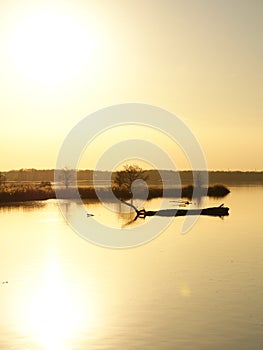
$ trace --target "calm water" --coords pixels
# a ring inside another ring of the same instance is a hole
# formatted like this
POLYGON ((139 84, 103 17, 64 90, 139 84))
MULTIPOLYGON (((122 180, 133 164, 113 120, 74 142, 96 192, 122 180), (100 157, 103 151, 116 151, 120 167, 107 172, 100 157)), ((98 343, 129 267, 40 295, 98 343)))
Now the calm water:
MULTIPOLYGON (((54 200, 37 207, 0 208, 0 257, 0 349, 84 350, 89 349, 181 349, 214 349, 261 350, 263 346, 263 247, 262 212, 263 187, 231 188, 231 194, 224 198, 223 202, 230 207, 230 216, 225 218, 201 217, 192 229, 185 236, 179 233, 184 218, 174 218, 172 224, 159 237, 147 244, 133 249, 118 250, 102 248, 91 244, 74 233, 64 221, 54 200)), ((89 210, 102 221, 108 220, 106 209, 95 202, 89 205, 89 210)), ((116 225, 125 225, 134 214, 115 216, 116 225)), ((158 208, 158 199, 147 204, 148 209, 158 208)), ((223 200, 209 199, 207 205, 221 204, 223 200)))

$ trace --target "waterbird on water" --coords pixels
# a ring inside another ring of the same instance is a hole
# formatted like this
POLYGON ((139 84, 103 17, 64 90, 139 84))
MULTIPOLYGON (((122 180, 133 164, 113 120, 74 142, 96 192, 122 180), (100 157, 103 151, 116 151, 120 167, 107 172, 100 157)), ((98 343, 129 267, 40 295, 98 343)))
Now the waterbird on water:
POLYGON ((178 200, 172 200, 169 202, 176 202, 180 204, 184 204, 187 205, 192 204, 190 201, 178 200))

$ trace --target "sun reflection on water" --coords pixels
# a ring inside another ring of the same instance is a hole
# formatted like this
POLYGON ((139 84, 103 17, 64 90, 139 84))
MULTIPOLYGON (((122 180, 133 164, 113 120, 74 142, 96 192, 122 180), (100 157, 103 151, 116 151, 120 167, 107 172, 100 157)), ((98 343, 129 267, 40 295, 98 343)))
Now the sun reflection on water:
POLYGON ((84 297, 84 293, 64 279, 63 272, 60 267, 57 258, 54 256, 48 259, 45 268, 43 284, 31 294, 31 298, 27 307, 26 325, 34 340, 42 348, 46 350, 65 350, 70 349, 70 342, 79 335, 85 326, 85 331, 94 329, 96 322, 96 314, 94 304, 88 299, 84 297))

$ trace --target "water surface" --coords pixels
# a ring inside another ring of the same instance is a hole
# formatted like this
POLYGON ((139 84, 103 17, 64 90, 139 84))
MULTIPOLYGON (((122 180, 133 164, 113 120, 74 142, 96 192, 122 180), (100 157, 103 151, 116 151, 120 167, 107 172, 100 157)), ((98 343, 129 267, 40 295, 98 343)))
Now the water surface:
MULTIPOLYGON (((180 229, 184 218, 177 216, 160 236, 149 243, 136 248, 121 250, 103 248, 90 244, 72 231, 62 217, 55 201, 48 201, 37 206, 4 207, 0 209, 0 330, 0 349, 84 350, 89 349, 208 349, 261 350, 263 343, 263 242, 261 213, 262 187, 231 188, 231 194, 224 198, 223 202, 230 207, 230 216, 223 219, 212 217, 200 217, 190 232, 182 236, 180 229)), ((113 214, 95 201, 86 206, 98 219, 117 227, 122 227, 126 234, 126 224, 135 214, 113 214)), ((153 210, 158 209, 158 199, 145 204, 146 209, 153 210)), ((207 205, 219 205, 223 200, 207 199, 207 205)), ((140 225, 147 222, 138 220, 132 225, 140 225)), ((77 205, 72 203, 70 211, 77 205)))

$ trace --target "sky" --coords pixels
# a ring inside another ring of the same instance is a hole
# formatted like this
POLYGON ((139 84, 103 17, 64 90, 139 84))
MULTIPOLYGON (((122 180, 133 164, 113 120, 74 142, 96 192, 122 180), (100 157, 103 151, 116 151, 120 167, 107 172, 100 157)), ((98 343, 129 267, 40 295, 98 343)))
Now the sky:
MULTIPOLYGON (((172 0, 156 1, 118 0, 90 1, 86 0, 58 1, 0 0, 0 114, 1 118, 0 139, 1 154, 0 171, 24 168, 54 168, 59 150, 63 141, 72 128, 88 115, 108 106, 127 103, 141 103, 157 106, 175 115, 183 121, 196 137, 205 155, 209 170, 263 170, 263 140, 262 136, 263 118, 263 23, 262 19, 263 2, 259 0, 190 0, 182 1, 172 0)), ((88 145, 79 163, 79 168, 93 168, 106 149, 118 142, 134 138, 143 139, 147 133, 148 139, 169 154, 179 169, 189 169, 189 162, 176 143, 171 141, 162 131, 139 129, 135 126, 114 128, 94 138, 92 144, 88 145)))

